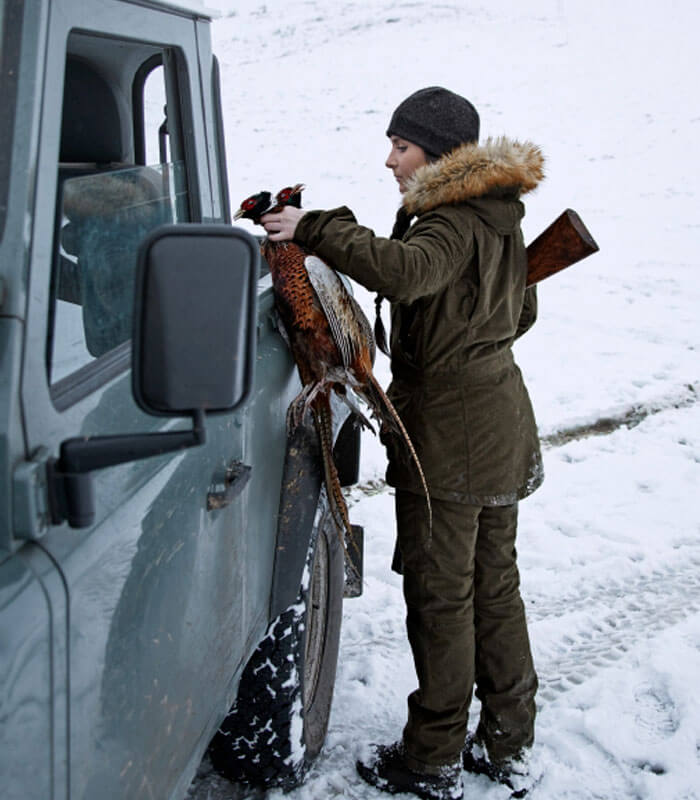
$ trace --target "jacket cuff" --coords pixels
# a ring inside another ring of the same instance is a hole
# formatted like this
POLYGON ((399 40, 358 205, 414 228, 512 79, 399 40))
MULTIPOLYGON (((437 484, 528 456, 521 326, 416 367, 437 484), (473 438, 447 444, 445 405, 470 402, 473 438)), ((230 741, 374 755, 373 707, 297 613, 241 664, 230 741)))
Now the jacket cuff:
POLYGON ((328 223, 337 218, 342 218, 348 221, 356 222, 353 212, 345 206, 329 210, 311 210, 305 213, 298 223, 294 235, 294 240, 312 250, 317 248, 324 235, 324 229, 328 223))

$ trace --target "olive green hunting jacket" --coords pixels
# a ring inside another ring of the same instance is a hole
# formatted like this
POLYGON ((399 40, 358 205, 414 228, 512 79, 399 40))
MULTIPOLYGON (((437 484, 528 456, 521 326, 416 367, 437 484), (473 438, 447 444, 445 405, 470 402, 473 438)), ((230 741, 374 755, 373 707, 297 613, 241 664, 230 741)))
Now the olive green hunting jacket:
MULTIPOLYGON (((388 394, 400 414, 418 453, 432 498, 479 505, 508 505, 528 495, 542 483, 543 471, 536 425, 530 399, 511 351, 513 341, 534 323, 537 309, 534 288, 526 290, 526 255, 520 223, 525 211, 519 196, 535 188, 543 176, 543 157, 536 146, 503 138, 463 146, 416 171, 403 197, 403 208, 416 219, 401 239, 382 238, 357 223, 349 208, 305 213, 296 230, 295 239, 343 273, 391 301, 391 362, 393 379, 388 394)), ((416 468, 399 436, 384 435, 389 459, 387 482, 398 488, 423 494, 416 468)))

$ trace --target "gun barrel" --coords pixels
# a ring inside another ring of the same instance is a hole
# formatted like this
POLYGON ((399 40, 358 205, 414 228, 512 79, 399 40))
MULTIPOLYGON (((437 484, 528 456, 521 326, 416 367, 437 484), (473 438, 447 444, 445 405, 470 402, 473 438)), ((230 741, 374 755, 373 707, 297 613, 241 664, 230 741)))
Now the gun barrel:
POLYGON ((528 268, 527 277, 527 286, 531 286, 598 251, 599 247, 577 213, 571 209, 567 209, 526 248, 528 268))

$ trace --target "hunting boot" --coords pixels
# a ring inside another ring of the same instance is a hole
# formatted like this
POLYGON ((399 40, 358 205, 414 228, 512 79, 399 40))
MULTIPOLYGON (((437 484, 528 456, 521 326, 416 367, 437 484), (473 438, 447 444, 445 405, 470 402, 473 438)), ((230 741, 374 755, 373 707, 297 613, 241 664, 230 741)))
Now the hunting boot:
POLYGON ((393 794, 404 793, 411 793, 425 800, 462 800, 463 796, 461 775, 462 767, 459 762, 434 768, 428 773, 414 769, 417 765, 406 755, 402 741, 388 746, 370 744, 371 752, 369 756, 357 761, 356 766, 359 775, 368 783, 383 791, 393 794))
POLYGON ((463 764, 464 770, 472 774, 485 775, 493 781, 502 784, 511 790, 510 798, 524 798, 530 790, 539 780, 530 769, 528 753, 524 751, 517 756, 497 761, 490 758, 487 750, 480 742, 477 736, 469 734, 466 741, 463 753, 463 764))

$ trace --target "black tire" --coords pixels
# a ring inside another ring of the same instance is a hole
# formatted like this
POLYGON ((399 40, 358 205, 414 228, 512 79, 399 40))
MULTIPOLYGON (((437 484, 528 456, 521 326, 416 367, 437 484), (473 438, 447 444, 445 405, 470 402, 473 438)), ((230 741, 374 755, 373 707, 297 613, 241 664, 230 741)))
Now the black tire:
POLYGON ((323 489, 298 602, 286 610, 269 626, 267 633, 248 663, 241 678, 237 699, 212 742, 208 751, 214 768, 231 780, 262 788, 280 787, 287 792, 301 783, 309 766, 320 752, 326 736, 335 679, 341 622, 344 581, 344 555, 323 489))

